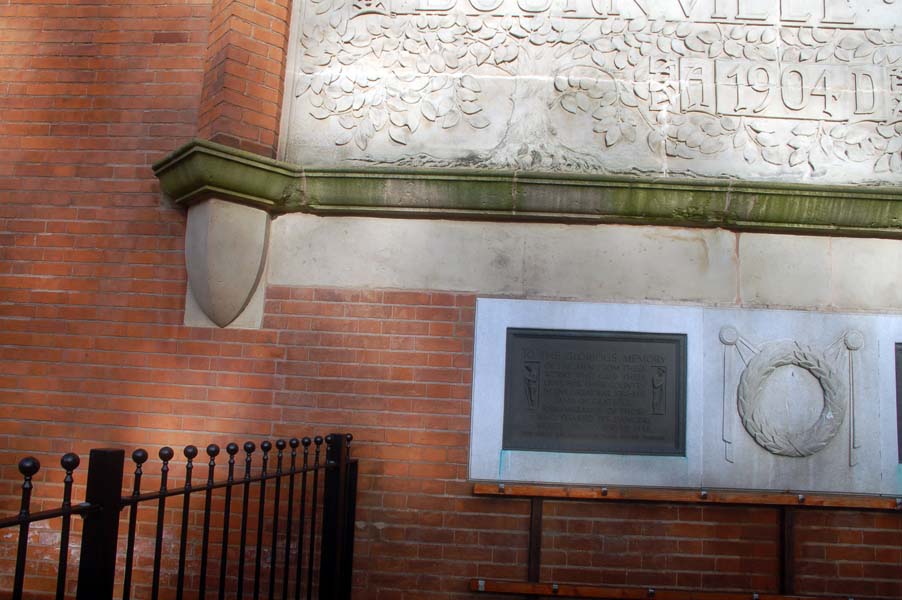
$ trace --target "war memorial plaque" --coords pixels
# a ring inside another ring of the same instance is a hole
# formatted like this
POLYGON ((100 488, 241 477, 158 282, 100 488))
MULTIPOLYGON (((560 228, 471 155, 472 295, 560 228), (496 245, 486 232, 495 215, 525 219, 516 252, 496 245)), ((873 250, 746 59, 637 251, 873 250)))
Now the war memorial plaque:
POLYGON ((477 300, 469 473, 472 479, 487 481, 884 494, 902 498, 902 469, 898 468, 902 385, 902 316, 664 305, 566 302, 481 298, 477 300))
POLYGON ((902 465, 902 343, 897 343, 895 347, 896 386, 896 403, 898 462, 902 465))
POLYGON ((505 380, 503 448, 509 450, 682 456, 685 452, 686 411, 686 335, 522 329, 508 329, 505 380))

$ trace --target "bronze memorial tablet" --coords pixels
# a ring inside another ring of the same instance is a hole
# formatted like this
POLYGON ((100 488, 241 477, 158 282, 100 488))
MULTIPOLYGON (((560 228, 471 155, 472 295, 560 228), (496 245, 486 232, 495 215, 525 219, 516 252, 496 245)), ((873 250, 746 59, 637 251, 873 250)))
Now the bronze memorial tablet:
POLYGON ((902 465, 902 344, 896 344, 896 384, 897 428, 898 460, 902 465))
POLYGON ((674 334, 522 329, 509 328, 507 332, 503 443, 503 450, 681 456, 685 454, 687 356, 685 335, 674 334))

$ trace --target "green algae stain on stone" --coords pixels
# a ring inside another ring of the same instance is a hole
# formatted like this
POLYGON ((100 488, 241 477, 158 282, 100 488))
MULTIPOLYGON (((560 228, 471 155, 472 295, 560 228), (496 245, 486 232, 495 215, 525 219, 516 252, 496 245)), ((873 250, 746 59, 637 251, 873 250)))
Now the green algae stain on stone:
POLYGON ((902 238, 902 188, 858 188, 847 186, 812 186, 797 184, 740 183, 735 181, 669 180, 636 177, 535 174, 482 170, 428 169, 392 169, 376 168, 312 170, 197 139, 152 166, 166 195, 183 207, 213 197, 261 208, 275 214, 302 212, 325 215, 357 215, 525 221, 644 224, 726 228, 734 230, 902 238))

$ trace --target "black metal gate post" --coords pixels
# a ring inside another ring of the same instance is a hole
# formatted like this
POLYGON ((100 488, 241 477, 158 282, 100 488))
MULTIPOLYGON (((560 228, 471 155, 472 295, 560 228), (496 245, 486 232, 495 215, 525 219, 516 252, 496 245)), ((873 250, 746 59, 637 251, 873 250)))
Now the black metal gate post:
POLYGON ((92 449, 90 454, 85 501, 93 506, 98 506, 102 509, 86 515, 82 535, 81 557, 78 576, 77 600, 111 600, 113 596, 118 532, 121 504, 124 461, 124 449, 92 449))
MULTIPOLYGON (((355 529, 356 505, 358 473, 358 462, 349 460, 347 464, 348 481, 345 489, 346 493, 345 508, 346 506, 344 537, 342 541, 344 567, 342 571, 344 578, 339 582, 342 600, 350 600, 351 596, 353 565, 353 556, 355 529)), ((350 433, 348 437, 350 441, 350 433)))
POLYGON ((353 517, 349 510, 349 456, 350 436, 333 433, 326 437, 327 450, 324 489, 323 521, 319 585, 319 600, 346 600, 350 599, 353 539, 353 522, 349 522, 353 517))

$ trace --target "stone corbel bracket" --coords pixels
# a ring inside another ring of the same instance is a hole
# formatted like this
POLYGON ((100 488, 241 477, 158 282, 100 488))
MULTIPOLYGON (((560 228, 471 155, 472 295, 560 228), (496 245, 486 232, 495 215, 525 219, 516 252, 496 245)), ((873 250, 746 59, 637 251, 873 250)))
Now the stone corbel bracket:
POLYGON ((189 284, 200 307, 220 327, 232 322, 249 302, 261 278, 266 257, 271 218, 290 212, 337 215, 627 224, 725 228, 733 230, 894 238, 902 238, 902 188, 819 186, 703 179, 698 180, 461 170, 393 169, 378 167, 307 169, 203 140, 194 140, 152 166, 164 193, 177 204, 188 208, 188 240, 186 244, 189 284))
POLYGON ((188 211, 185 248, 189 293, 206 316, 219 327, 225 327, 236 320, 250 303, 263 277, 269 243, 269 233, 273 210, 277 205, 278 196, 298 179, 296 173, 262 157, 204 141, 197 141, 183 147, 153 167, 165 194, 177 204, 186 207, 188 211))

